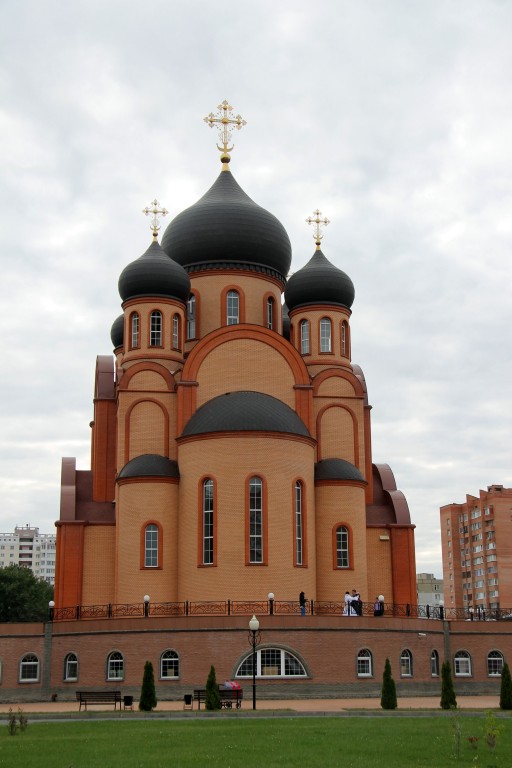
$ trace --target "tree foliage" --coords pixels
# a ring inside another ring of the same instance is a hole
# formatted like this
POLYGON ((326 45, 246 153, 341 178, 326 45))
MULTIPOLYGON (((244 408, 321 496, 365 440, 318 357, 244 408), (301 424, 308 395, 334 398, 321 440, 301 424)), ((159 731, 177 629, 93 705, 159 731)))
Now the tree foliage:
POLYGON ((504 662, 501 675, 500 698, 500 708, 504 710, 512 710, 512 680, 510 670, 508 664, 504 662))
POLYGON ((219 689, 216 680, 216 675, 215 668, 212 664, 206 684, 205 704, 206 710, 216 710, 221 708, 219 689))
POLYGON ((388 709, 393 710, 397 708, 397 699, 395 682, 392 676, 389 658, 386 658, 383 676, 383 680, 381 696, 381 707, 384 709, 388 709))
POLYGON ((156 707, 157 701, 155 687, 153 664, 149 661, 145 662, 143 677, 141 692, 139 703, 139 710, 150 712, 156 707))
POLYGON ((450 662, 446 660, 443 662, 441 672, 442 682, 442 686, 440 706, 444 709, 452 709, 457 707, 456 695, 454 689, 451 671, 451 667, 450 662))
POLYGON ((44 579, 36 578, 30 569, 19 565, 9 565, 0 569, 0 622, 36 622, 47 621, 49 617, 49 601, 53 599, 53 587, 47 583, 44 579))

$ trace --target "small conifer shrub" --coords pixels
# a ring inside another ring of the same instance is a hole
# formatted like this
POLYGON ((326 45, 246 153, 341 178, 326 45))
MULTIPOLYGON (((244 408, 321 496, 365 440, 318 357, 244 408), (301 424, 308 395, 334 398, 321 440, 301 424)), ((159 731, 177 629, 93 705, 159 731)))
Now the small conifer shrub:
POLYGON ((389 658, 386 658, 385 666, 383 676, 383 680, 381 696, 381 708, 386 709, 393 710, 397 708, 396 686, 392 676, 389 658))
POLYGON ((212 664, 206 684, 205 704, 206 710, 217 710, 221 708, 219 689, 216 680, 216 675, 215 668, 212 664))
POLYGON ((512 680, 510 670, 506 661, 503 665, 501 676, 500 699, 500 708, 504 710, 512 710, 512 680))
POLYGON ((152 663, 149 661, 145 662, 144 670, 141 693, 139 703, 139 710, 150 712, 156 707, 157 703, 154 678, 154 672, 152 663))
POLYGON ((454 690, 450 662, 446 660, 443 662, 441 671, 442 683, 441 699, 440 704, 441 708, 448 710, 453 709, 457 707, 456 695, 454 690))

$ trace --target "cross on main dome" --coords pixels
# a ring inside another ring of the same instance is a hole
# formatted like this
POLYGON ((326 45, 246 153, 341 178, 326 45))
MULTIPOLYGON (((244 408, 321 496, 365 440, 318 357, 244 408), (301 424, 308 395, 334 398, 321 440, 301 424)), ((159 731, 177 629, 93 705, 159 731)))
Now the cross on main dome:
POLYGON ((232 116, 233 108, 226 99, 218 107, 219 112, 215 116, 212 111, 208 116, 204 117, 204 121, 212 128, 218 125, 219 133, 219 138, 222 143, 222 147, 217 144, 217 147, 221 153, 221 161, 225 164, 229 163, 230 159, 229 153, 235 146, 228 146, 231 140, 233 127, 238 131, 247 123, 239 114, 232 116))

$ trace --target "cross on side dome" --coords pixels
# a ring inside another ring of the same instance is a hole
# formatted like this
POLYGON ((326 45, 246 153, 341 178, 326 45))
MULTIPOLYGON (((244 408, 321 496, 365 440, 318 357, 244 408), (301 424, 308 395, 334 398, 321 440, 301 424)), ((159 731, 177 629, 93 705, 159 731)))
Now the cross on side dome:
POLYGON ((324 234, 320 231, 322 226, 327 226, 331 221, 325 217, 321 218, 322 214, 317 208, 314 212, 313 216, 314 217, 310 216, 306 219, 306 223, 315 225, 314 228, 313 236, 315 239, 317 250, 320 250, 320 244, 324 234))
POLYGON ((160 218, 165 216, 169 213, 164 207, 160 208, 158 206, 160 205, 159 201, 155 198, 149 205, 145 207, 142 211, 146 216, 152 215, 153 217, 150 227, 153 232, 153 239, 156 241, 159 230, 161 225, 160 222, 160 218))

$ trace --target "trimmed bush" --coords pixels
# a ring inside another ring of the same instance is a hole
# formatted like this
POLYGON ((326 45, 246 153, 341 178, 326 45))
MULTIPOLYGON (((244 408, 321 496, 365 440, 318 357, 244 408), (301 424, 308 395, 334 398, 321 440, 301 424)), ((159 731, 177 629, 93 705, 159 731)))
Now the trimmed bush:
POLYGON ((393 710, 397 708, 396 686, 392 676, 389 658, 386 658, 385 666, 383 676, 383 680, 381 696, 381 707, 384 709, 393 710))
POLYGON ((500 698, 500 708, 504 710, 512 710, 512 680, 510 670, 506 661, 503 665, 501 677, 500 698))
POLYGON ((205 706, 207 710, 217 710, 221 708, 219 689, 216 680, 216 675, 215 668, 212 664, 206 684, 205 706))
POLYGON ((444 661, 442 665, 441 675, 442 677, 442 688, 440 706, 444 709, 449 710, 457 707, 456 695, 454 690, 451 672, 451 666, 449 661, 444 661))
POLYGON ((149 661, 145 662, 142 686, 139 704, 139 710, 150 712, 156 707, 157 703, 154 678, 154 672, 152 663, 149 661))

